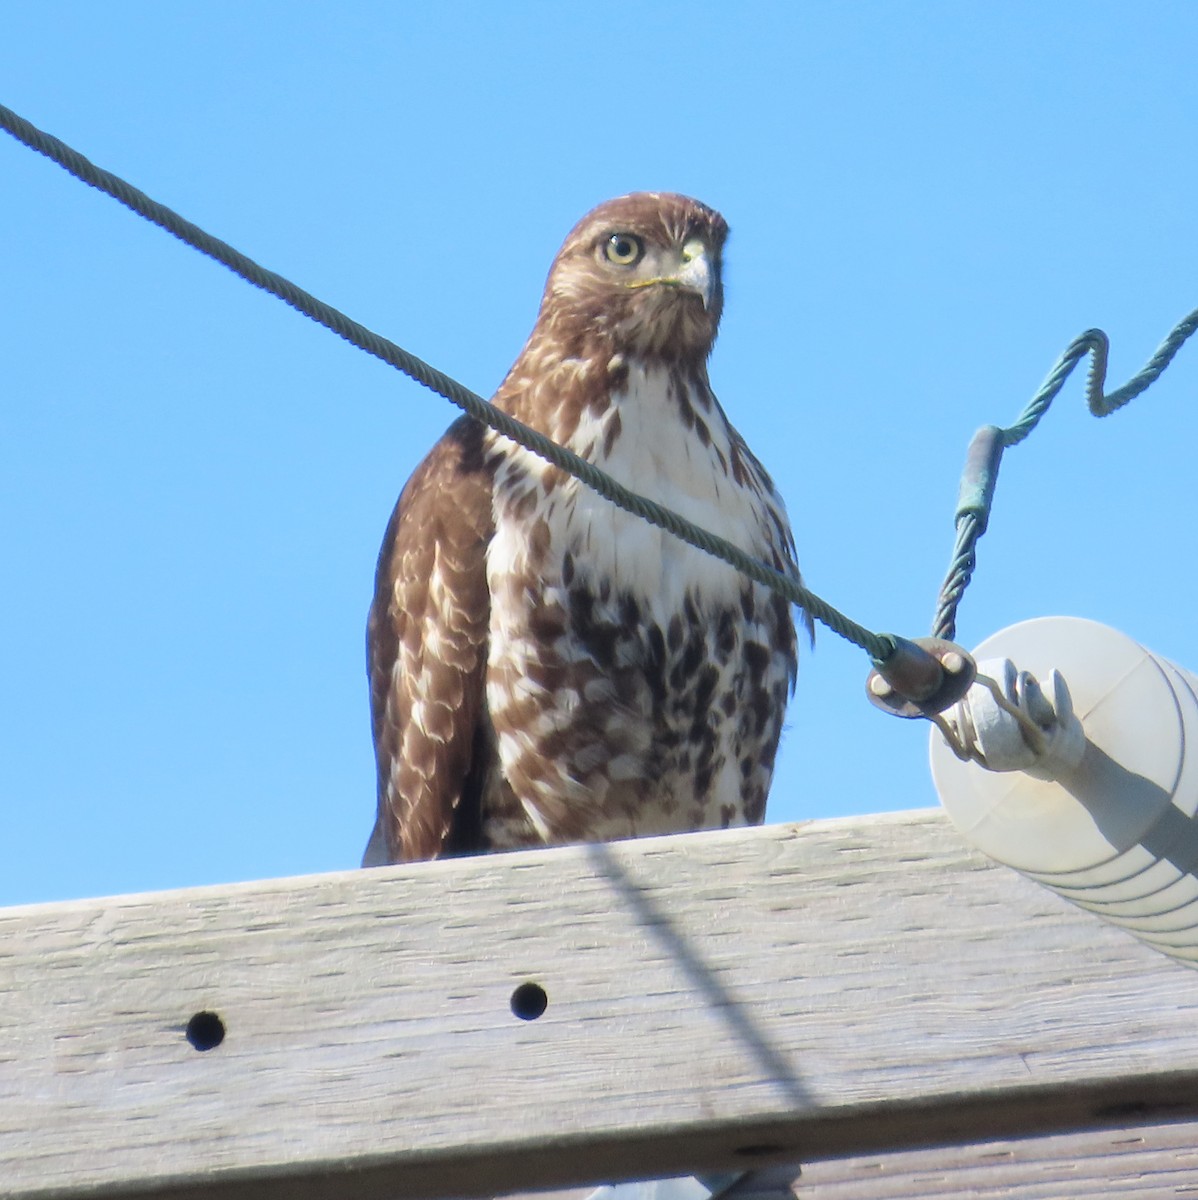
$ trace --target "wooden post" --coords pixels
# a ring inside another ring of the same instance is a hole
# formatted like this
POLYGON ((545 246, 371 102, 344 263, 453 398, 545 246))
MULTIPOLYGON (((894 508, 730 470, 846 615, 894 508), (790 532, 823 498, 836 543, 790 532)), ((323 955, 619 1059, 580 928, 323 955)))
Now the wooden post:
POLYGON ((1198 976, 966 848, 939 813, 920 812, 508 855, 6 910, 0 914, 0 1197, 152 1197, 161 1200, 294 1200, 466 1195, 823 1159, 857 1153, 1187 1118, 1198 1108, 1198 976))

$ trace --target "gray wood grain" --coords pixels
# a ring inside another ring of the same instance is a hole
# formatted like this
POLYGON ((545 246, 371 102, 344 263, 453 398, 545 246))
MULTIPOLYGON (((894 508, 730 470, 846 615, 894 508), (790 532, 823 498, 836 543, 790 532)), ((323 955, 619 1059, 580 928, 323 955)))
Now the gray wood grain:
POLYGON ((1198 1106, 1198 976, 966 848, 938 813, 919 813, 707 834, 9 910, 0 914, 0 1194, 7 1197, 318 1198, 470 1195, 721 1168, 742 1169, 904 1147, 1186 1117, 1198 1106), (203 1009, 218 1013, 228 1031, 220 1047, 200 1053, 184 1037, 189 1017, 203 1009), (549 1006, 539 1020, 518 1020, 509 1007, 513 988, 532 980, 546 991, 549 1006))
MULTIPOLYGON (((791 1186, 803 1200, 974 1200, 1009 1197, 1013 1200, 1092 1200, 1096 1197, 1116 1197, 1120 1200, 1164 1200, 1198 1194, 1198 1125, 1184 1123, 1161 1126, 1086 1132, 1020 1140, 918 1150, 814 1163, 804 1167, 796 1184, 794 1169, 761 1174, 756 1186, 777 1185, 772 1200, 791 1186)), ((734 1190, 727 1200, 750 1200, 750 1193, 734 1190)))

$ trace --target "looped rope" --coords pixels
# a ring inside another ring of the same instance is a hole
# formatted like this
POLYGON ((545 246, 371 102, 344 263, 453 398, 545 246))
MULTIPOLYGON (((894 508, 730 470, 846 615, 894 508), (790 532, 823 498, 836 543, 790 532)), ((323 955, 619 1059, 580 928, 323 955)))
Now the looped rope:
POLYGON ((1093 416, 1106 417, 1129 402, 1155 382, 1190 336, 1198 329, 1198 308, 1176 324, 1142 370, 1120 388, 1104 394, 1110 341, 1104 331, 1090 328, 1072 341, 1016 421, 1006 428, 988 426, 978 431, 971 444, 962 481, 956 516, 956 537, 951 562, 940 592, 932 629, 933 635, 950 641, 955 639, 957 610, 976 566, 976 544, 986 528, 1003 450, 1024 440, 1038 424, 1080 360, 1089 353, 1092 357, 1086 383, 1087 404, 1093 416))

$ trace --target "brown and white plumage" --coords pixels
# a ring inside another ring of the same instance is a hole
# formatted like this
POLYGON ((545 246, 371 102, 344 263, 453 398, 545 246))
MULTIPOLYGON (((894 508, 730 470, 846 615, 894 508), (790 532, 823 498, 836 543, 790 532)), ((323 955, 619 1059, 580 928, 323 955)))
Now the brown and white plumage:
MULTIPOLYGON (((368 656, 378 776, 378 819, 366 863, 753 823, 761 821, 797 654, 793 620, 786 602, 733 570, 618 508, 506 439, 463 417, 452 425, 404 487, 382 544, 368 626, 368 656)), ((782 503, 766 473, 728 421, 709 386, 706 365, 722 309, 721 255, 728 228, 718 213, 687 197, 643 192, 604 203, 575 226, 554 262, 533 332, 493 402, 633 487, 781 569, 796 572, 793 544, 782 503)))

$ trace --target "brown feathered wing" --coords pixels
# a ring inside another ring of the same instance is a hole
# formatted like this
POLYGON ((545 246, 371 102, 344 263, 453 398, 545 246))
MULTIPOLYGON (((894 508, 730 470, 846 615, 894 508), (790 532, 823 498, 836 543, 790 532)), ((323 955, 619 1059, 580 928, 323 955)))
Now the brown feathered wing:
POLYGON ((453 424, 408 481, 393 512, 381 548, 367 630, 368 667, 378 770, 378 816, 363 865, 428 858, 477 850, 481 794, 495 760, 484 709, 484 678, 489 605, 484 558, 492 530, 491 477, 483 461, 483 428, 464 417, 453 424))

